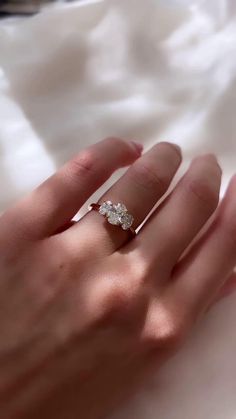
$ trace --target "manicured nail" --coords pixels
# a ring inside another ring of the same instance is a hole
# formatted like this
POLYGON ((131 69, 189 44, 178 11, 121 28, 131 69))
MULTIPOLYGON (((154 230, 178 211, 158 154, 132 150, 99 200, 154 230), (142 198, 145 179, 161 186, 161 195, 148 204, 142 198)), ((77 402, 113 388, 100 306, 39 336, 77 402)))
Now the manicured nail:
POLYGON ((132 140, 131 142, 134 146, 139 155, 141 155, 143 150, 143 145, 140 143, 132 140))

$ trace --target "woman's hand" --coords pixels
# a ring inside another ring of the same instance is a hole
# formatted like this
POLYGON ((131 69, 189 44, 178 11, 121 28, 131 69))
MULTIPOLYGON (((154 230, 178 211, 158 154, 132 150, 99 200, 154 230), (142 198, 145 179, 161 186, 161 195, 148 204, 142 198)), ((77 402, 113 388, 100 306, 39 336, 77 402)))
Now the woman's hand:
POLYGON ((83 151, 27 197, 5 212, 0 221, 0 419, 25 419, 70 418, 93 419, 102 418, 121 400, 132 392, 152 367, 157 368, 178 350, 196 321, 206 311, 229 276, 231 285, 234 281, 232 274, 236 260, 236 178, 233 178, 223 201, 209 226, 197 241, 196 236, 217 209, 221 175, 221 170, 214 156, 208 155, 196 158, 186 173, 171 193, 152 214, 132 241, 128 232, 110 224, 96 211, 89 212, 77 223, 71 225, 70 220, 89 197, 118 167, 131 165, 127 172, 99 201, 123 202, 134 217, 134 229, 140 225, 166 191, 181 162, 180 149, 169 143, 159 143, 141 157, 141 149, 137 144, 117 139, 107 139, 83 151))

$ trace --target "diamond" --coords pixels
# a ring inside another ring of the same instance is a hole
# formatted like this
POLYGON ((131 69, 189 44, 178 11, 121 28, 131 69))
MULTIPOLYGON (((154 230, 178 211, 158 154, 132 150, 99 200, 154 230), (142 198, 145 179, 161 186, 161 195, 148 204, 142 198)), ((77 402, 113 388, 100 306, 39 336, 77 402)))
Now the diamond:
POLYGON ((113 207, 112 202, 110 201, 105 201, 107 202, 103 202, 103 205, 102 203, 99 209, 99 213, 102 215, 108 215, 109 211, 111 211, 113 207))
POLYGON ((109 214, 108 218, 108 222, 113 225, 120 225, 121 221, 120 219, 120 215, 118 213, 110 211, 109 214))
POLYGON ((114 205, 114 207, 119 214, 122 214, 127 212, 127 209, 125 205, 120 203, 116 204, 118 205, 114 205))
POLYGON ((132 215, 127 213, 124 213, 120 219, 121 225, 124 230, 127 230, 132 226, 134 219, 132 215))
POLYGON ((105 201, 100 205, 99 212, 102 215, 106 216, 109 223, 113 225, 119 225, 121 226, 123 230, 128 230, 131 226, 134 220, 133 215, 129 214, 127 209, 125 205, 120 203, 114 204, 113 205, 111 201, 105 201))

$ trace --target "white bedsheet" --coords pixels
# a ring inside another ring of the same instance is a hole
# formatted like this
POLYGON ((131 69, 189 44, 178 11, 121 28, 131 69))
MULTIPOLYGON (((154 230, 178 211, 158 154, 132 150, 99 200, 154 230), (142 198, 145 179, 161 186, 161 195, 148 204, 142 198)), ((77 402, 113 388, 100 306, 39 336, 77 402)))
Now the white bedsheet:
MULTIPOLYGON (((235 171, 236 151, 236 2, 228 0, 189 1, 179 0, 98 0, 76 2, 68 6, 56 6, 31 19, 13 20, 0 23, 0 173, 1 179, 0 210, 4 209, 16 199, 37 185, 72 155, 88 144, 108 135, 116 135, 140 140, 148 147, 158 140, 164 139, 175 141, 183 147, 186 162, 197 153, 212 151, 216 153, 224 169, 223 191, 230 176, 235 171)), ((115 415, 117 419, 236 419, 236 306, 236 297, 232 296, 213 309, 199 326, 186 346, 153 380, 151 384, 128 405, 115 415)))

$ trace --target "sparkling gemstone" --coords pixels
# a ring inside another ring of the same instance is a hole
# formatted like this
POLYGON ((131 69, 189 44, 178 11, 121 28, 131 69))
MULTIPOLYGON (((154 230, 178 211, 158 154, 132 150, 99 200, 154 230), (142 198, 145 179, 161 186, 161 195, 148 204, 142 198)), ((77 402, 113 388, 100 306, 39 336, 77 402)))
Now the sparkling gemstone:
POLYGON ((102 203, 99 209, 99 213, 107 217, 108 222, 113 225, 121 225, 124 230, 128 230, 131 226, 134 220, 133 216, 127 212, 127 209, 125 205, 120 203, 114 204, 113 205, 111 201, 107 201, 102 203))
POLYGON ((120 225, 121 221, 120 220, 120 215, 116 212, 110 211, 109 214, 108 218, 108 222, 113 225, 120 225))
POLYGON ((130 214, 126 213, 124 214, 123 214, 120 220, 121 221, 121 225, 124 230, 128 230, 132 225, 134 220, 133 216, 130 214))
POLYGON ((102 204, 101 205, 99 209, 99 213, 102 215, 106 215, 108 214, 111 209, 112 211, 113 206, 111 201, 107 201, 102 204))
POLYGON ((120 214, 122 214, 128 211, 127 210, 127 209, 125 205, 120 203, 116 204, 118 205, 114 205, 115 210, 120 214))

